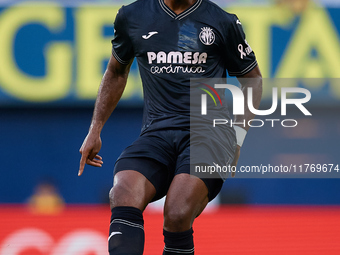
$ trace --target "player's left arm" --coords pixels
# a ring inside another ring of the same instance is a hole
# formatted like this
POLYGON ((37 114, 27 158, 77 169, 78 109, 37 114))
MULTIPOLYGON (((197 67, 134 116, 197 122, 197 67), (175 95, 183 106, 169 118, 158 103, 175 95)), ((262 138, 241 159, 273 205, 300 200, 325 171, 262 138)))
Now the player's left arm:
MULTIPOLYGON (((246 74, 242 76, 237 77, 241 85, 241 89, 244 95, 244 108, 245 110, 244 115, 236 115, 234 122, 237 123, 245 123, 245 127, 239 124, 234 126, 237 136, 238 144, 235 153, 233 164, 231 165, 236 166, 240 155, 240 149, 246 134, 250 127, 249 128, 248 122, 253 119, 255 115, 249 110, 248 103, 248 88, 252 88, 252 100, 254 108, 257 109, 259 108, 262 95, 262 76, 258 64, 256 67, 246 74)), ((231 177, 235 177, 235 172, 233 172, 231 177)))

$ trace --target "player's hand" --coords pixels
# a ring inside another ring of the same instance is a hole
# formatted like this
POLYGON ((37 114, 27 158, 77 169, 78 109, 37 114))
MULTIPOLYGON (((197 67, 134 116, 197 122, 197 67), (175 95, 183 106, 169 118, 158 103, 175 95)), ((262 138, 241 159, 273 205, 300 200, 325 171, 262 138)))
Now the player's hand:
POLYGON ((99 135, 95 135, 91 133, 89 133, 84 140, 84 141, 79 151, 80 152, 82 156, 81 156, 79 169, 78 176, 81 176, 84 170, 85 164, 86 164, 97 167, 101 167, 103 163, 102 158, 102 157, 98 155, 99 150, 100 151, 102 143, 99 135))
MULTIPOLYGON (((235 166, 236 168, 238 161, 238 160, 240 156, 240 147, 241 146, 237 145, 235 152, 234 160, 233 161, 231 165, 231 166, 235 166)), ((231 177, 235 177, 236 171, 231 173, 231 177)))

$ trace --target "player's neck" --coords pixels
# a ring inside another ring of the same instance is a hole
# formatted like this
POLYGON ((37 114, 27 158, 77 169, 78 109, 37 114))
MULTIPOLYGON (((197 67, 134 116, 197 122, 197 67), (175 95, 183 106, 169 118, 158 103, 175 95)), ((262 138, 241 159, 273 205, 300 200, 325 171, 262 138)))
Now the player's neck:
POLYGON ((164 0, 164 3, 173 11, 177 14, 177 15, 181 13, 187 9, 194 4, 197 0, 164 0))

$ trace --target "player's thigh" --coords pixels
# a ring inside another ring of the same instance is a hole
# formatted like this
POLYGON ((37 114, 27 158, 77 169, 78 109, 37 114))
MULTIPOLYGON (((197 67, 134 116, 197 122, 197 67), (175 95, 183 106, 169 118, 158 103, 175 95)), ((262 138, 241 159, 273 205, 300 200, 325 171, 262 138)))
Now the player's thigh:
POLYGON ((172 181, 169 189, 167 195, 164 207, 164 229, 168 231, 175 232, 185 231, 191 228, 193 222, 196 217, 203 211, 207 204, 209 200, 208 195, 208 188, 202 180, 195 176, 186 173, 182 173, 176 175, 172 181))
POLYGON ((149 202, 152 200, 156 193, 156 189, 148 179, 142 174, 134 170, 123 170, 125 171, 120 171, 115 174, 113 186, 110 192, 110 204, 111 208, 119 206, 130 206, 135 207, 143 211, 149 202))

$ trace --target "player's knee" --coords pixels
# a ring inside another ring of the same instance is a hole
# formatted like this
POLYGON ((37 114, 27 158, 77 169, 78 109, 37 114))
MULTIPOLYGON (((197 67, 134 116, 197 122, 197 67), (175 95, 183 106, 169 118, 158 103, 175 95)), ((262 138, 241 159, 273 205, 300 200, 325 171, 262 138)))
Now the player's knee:
POLYGON ((112 206, 114 203, 114 191, 113 187, 112 187, 109 192, 109 202, 110 200, 111 209, 114 207, 112 206))
POLYGON ((127 185, 122 182, 114 185, 111 189, 109 193, 110 204, 111 208, 113 208, 119 206, 134 206, 134 201, 133 194, 131 194, 131 189, 129 189, 128 185, 127 185))
POLYGON ((191 228, 192 223, 194 218, 192 213, 191 210, 183 208, 179 208, 173 207, 175 208, 169 208, 166 210, 164 210, 164 229, 171 232, 176 232, 185 231, 191 228))

